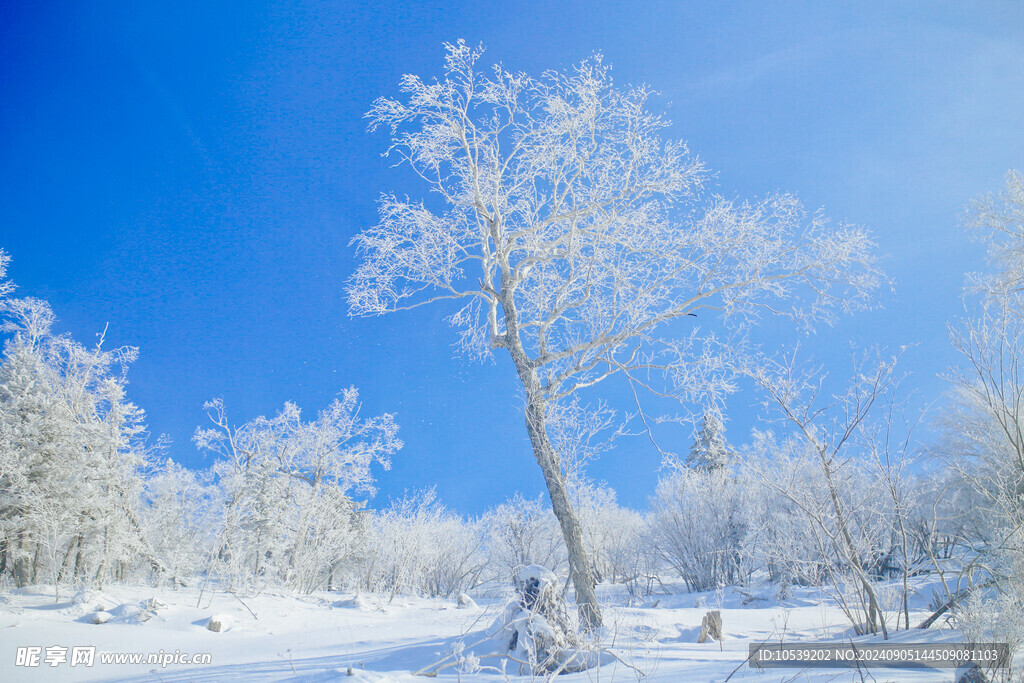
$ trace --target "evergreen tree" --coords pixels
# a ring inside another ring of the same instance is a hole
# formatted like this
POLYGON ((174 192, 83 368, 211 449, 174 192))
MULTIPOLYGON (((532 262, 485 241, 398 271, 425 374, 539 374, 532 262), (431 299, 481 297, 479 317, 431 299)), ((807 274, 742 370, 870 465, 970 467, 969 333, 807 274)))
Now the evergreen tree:
POLYGON ((691 448, 685 464, 692 469, 711 470, 720 469, 731 465, 734 460, 735 453, 728 445, 724 436, 724 423, 720 414, 716 411, 707 411, 704 415, 694 443, 691 448))

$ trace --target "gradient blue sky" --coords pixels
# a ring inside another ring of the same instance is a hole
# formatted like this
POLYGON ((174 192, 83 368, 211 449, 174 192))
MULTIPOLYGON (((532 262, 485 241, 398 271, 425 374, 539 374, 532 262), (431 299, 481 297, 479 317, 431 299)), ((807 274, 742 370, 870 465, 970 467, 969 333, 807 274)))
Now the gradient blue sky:
MULTIPOLYGON (((311 414, 349 383, 361 388, 367 414, 396 410, 406 447, 380 477, 377 504, 405 490, 435 484, 444 503, 476 514, 516 490, 539 495, 543 483, 530 453, 509 364, 475 366, 453 356, 442 309, 424 309, 373 320, 348 318, 342 288, 353 267, 350 237, 376 221, 375 201, 381 192, 420 195, 424 189, 380 157, 387 140, 366 132, 362 115, 378 95, 395 95, 401 74, 438 75, 445 41, 485 42, 485 60, 534 73, 566 66, 601 50, 620 83, 645 82, 659 90, 679 136, 718 173, 719 192, 741 198, 792 190, 812 209, 873 229, 895 290, 879 297, 880 307, 802 340, 804 352, 844 373, 850 344, 919 345, 906 356, 907 386, 935 399, 943 389, 937 375, 953 361, 944 326, 959 313, 963 272, 984 267, 983 248, 969 242, 957 222, 970 197, 999 189, 1006 169, 1024 167, 1024 2, 543 2, 177 2, 5 2, 0 11, 0 244, 14 259, 10 273, 21 293, 50 300, 64 329, 88 344, 109 321, 109 343, 140 346, 141 357, 130 373, 130 397, 148 412, 151 431, 172 437, 171 457, 191 466, 207 465, 189 441, 206 399, 222 395, 235 422, 273 412, 289 399, 311 414)), ((593 465, 592 474, 611 483, 625 504, 643 506, 656 481, 659 457, 644 439, 629 439, 593 465)), ((731 441, 744 441, 757 411, 751 396, 739 395, 729 406, 731 441)), ((775 325, 761 335, 770 342, 791 343, 794 335, 775 325)), ((672 448, 688 448, 688 434, 667 435, 672 448)))

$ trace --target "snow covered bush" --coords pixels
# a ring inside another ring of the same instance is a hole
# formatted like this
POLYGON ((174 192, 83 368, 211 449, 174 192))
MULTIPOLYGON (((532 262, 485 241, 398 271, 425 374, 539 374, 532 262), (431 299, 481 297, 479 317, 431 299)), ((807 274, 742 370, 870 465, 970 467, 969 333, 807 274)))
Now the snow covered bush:
POLYGON ((1012 663, 1024 644, 1024 597, 1018 589, 1005 592, 994 591, 986 595, 983 591, 972 592, 965 602, 954 613, 955 623, 963 632, 965 639, 972 643, 1008 643, 1011 662, 1011 669, 998 672, 1005 676, 1004 680, 1020 681, 1024 679, 1020 670, 1013 670, 1012 663))
POLYGON ((166 569, 166 577, 177 586, 205 569, 215 540, 215 530, 218 524, 216 504, 219 500, 218 494, 211 485, 209 472, 198 472, 182 467, 168 458, 161 467, 147 479, 144 495, 144 503, 140 515, 153 552, 166 569))
POLYGON ((826 377, 821 368, 802 365, 794 353, 751 359, 745 371, 763 392, 784 437, 778 440, 769 432, 755 438, 755 449, 768 455, 758 473, 765 487, 786 498, 803 512, 824 560, 826 573, 835 598, 858 633, 879 633, 888 638, 887 611, 892 608, 877 586, 878 579, 902 575, 900 614, 909 629, 908 589, 909 555, 907 472, 911 459, 914 423, 906 399, 900 398, 898 365, 905 348, 888 357, 876 351, 853 354, 850 378, 833 392, 826 391, 826 377), (794 466, 793 471, 814 470, 813 477, 778 478, 778 470, 788 462, 794 466))
POLYGON ((691 591, 705 591, 728 585, 747 585, 751 569, 744 552, 750 535, 751 519, 749 488, 729 470, 724 468, 698 469, 685 468, 660 480, 653 500, 650 520, 653 544, 656 552, 687 584, 691 591))
POLYGON ((536 564, 558 571, 566 565, 566 553, 558 523, 549 505, 544 502, 542 497, 527 499, 517 492, 512 498, 485 513, 482 520, 487 534, 487 547, 492 577, 505 583, 523 567, 536 564))
POLYGON ((584 645, 569 617, 560 589, 560 582, 555 574, 546 568, 538 565, 530 565, 519 569, 513 578, 517 597, 507 605, 504 612, 492 627, 491 632, 497 636, 512 659, 528 665, 530 674, 558 674, 586 670, 597 663, 597 653, 584 645))
POLYGON ((960 565, 972 551, 969 539, 978 537, 977 530, 988 526, 990 517, 986 513, 983 496, 954 470, 941 467, 924 470, 916 479, 915 504, 909 509, 908 520, 911 535, 910 550, 914 566, 941 573, 955 560, 960 565))
POLYGON ((390 457, 402 446, 392 414, 362 419, 357 390, 352 386, 311 421, 303 423, 298 406, 288 402, 275 418, 258 417, 239 427, 231 426, 219 399, 205 404, 214 427, 197 430, 194 439, 198 447, 219 456, 212 469, 219 499, 220 527, 211 565, 213 572, 235 587, 279 584, 307 592, 326 586, 339 564, 354 555, 359 534, 358 505, 351 495, 372 492, 371 464, 389 467, 390 457))
POLYGON ((391 600, 400 592, 440 597, 451 597, 472 589, 479 583, 486 564, 483 548, 482 525, 478 522, 464 519, 437 502, 435 490, 429 489, 396 501, 378 513, 369 513, 366 519, 367 531, 357 572, 357 589, 388 594, 391 600))
POLYGON ((827 580, 827 565, 832 561, 810 523, 807 512, 792 499, 789 493, 821 491, 823 486, 820 474, 800 453, 796 444, 789 442, 785 446, 797 448, 798 453, 782 455, 783 446, 776 443, 773 434, 755 432, 753 444, 745 452, 744 475, 753 487, 753 508, 750 544, 748 550, 754 564, 767 572, 770 581, 783 587, 791 585, 820 586, 827 580), (764 478, 770 476, 778 486, 784 485, 785 489, 781 491, 765 483, 764 478))
POLYGON ((638 574, 637 564, 641 551, 644 522, 642 516, 617 504, 615 492, 606 485, 596 486, 582 480, 573 485, 570 490, 579 518, 587 555, 593 564, 595 576, 599 580, 621 583, 631 580, 638 574))
POLYGON ((891 578, 899 573, 899 545, 903 538, 897 532, 898 518, 891 499, 870 463, 851 457, 834 457, 823 466, 821 452, 800 437, 778 439, 771 432, 756 432, 746 462, 766 490, 762 525, 758 529, 754 546, 773 577, 783 583, 816 584, 827 590, 837 602, 858 633, 888 631, 884 610, 900 607, 895 604, 883 604, 877 586, 879 580, 891 578))

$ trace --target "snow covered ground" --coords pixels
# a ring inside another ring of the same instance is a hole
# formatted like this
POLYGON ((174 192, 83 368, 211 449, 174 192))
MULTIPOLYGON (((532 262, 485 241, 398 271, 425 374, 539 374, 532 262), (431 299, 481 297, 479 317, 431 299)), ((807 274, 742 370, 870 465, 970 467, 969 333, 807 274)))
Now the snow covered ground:
MULTIPOLYGON (((271 592, 241 599, 223 592, 159 589, 143 586, 116 586, 54 601, 53 589, 35 588, 0 593, 0 681, 128 680, 133 681, 324 681, 337 679, 371 681, 423 681, 414 673, 461 649, 482 657, 492 645, 474 646, 502 611, 508 594, 474 593, 477 604, 460 609, 454 600, 397 597, 389 604, 386 598, 325 593, 303 596, 271 592), (210 664, 103 663, 100 659, 115 652, 165 655, 209 653, 210 664), (93 666, 70 664, 75 647, 95 647, 93 666), (226 627, 219 633, 206 628, 211 617, 219 617, 226 627), (39 648, 37 666, 27 666, 32 647, 39 648), (59 661, 51 667, 46 657, 59 661)), ((842 614, 824 595, 812 590, 796 590, 780 601, 771 589, 667 594, 633 606, 620 586, 601 586, 599 594, 605 607, 604 653, 600 668, 558 677, 559 681, 741 681, 954 681, 954 670, 871 669, 864 674, 840 669, 756 671, 744 664, 750 642, 788 642, 844 638, 850 634, 842 614), (696 643, 702 618, 709 608, 722 610, 725 642, 696 643)), ((448 667, 436 679, 505 681, 496 658, 483 658, 484 670, 471 673, 448 667)), ((951 642, 960 636, 949 628, 895 633, 896 642, 951 642)), ((927 613, 924 586, 910 621, 917 624, 927 613)), ((510 680, 531 680, 518 674, 518 664, 506 663, 510 680)))

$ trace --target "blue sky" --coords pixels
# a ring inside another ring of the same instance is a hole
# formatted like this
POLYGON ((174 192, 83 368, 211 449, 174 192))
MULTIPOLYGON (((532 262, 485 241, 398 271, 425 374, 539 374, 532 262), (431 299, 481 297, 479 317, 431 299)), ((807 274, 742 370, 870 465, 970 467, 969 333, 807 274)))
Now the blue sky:
MULTIPOLYGON (((958 315, 964 271, 982 269, 985 255, 959 228, 959 215, 970 198, 1000 188, 1005 171, 1024 166, 1024 5, 1017 2, 807 2, 491 3, 179 2, 3 3, 0 14, 0 245, 14 257, 10 274, 24 294, 49 299, 65 329, 87 344, 109 322, 108 343, 138 345, 142 355, 130 374, 130 396, 148 412, 150 429, 172 437, 171 457, 191 466, 207 465, 189 442, 205 400, 220 395, 237 423, 294 401, 311 414, 349 383, 361 388, 366 414, 395 410, 407 446, 379 476, 380 500, 435 483, 445 504, 473 514, 517 491, 539 495, 543 483, 529 450, 509 364, 475 365, 452 356, 452 334, 435 308, 372 319, 348 319, 342 287, 353 267, 350 237, 376 221, 375 199, 384 191, 418 196, 425 190, 382 158, 386 137, 367 133, 362 116, 377 95, 395 95, 401 73, 439 74, 444 41, 484 42, 485 60, 530 72, 565 67, 600 50, 620 83, 645 82, 657 89, 680 137, 717 173, 718 192, 739 198, 789 190, 834 219, 870 227, 895 290, 881 294, 878 307, 800 341, 805 353, 843 373, 850 346, 918 344, 906 357, 907 387, 932 400, 943 390, 937 375, 954 360, 944 326, 958 315)), ((594 464, 592 474, 613 484, 625 504, 643 506, 656 481, 659 458, 644 440, 635 438, 594 464)), ((741 394, 729 405, 731 440, 741 442, 755 419, 754 398, 741 394)), ((798 337, 777 324, 761 332, 769 343, 790 344, 798 337)), ((687 449, 689 436, 679 431, 668 446, 687 449)))

